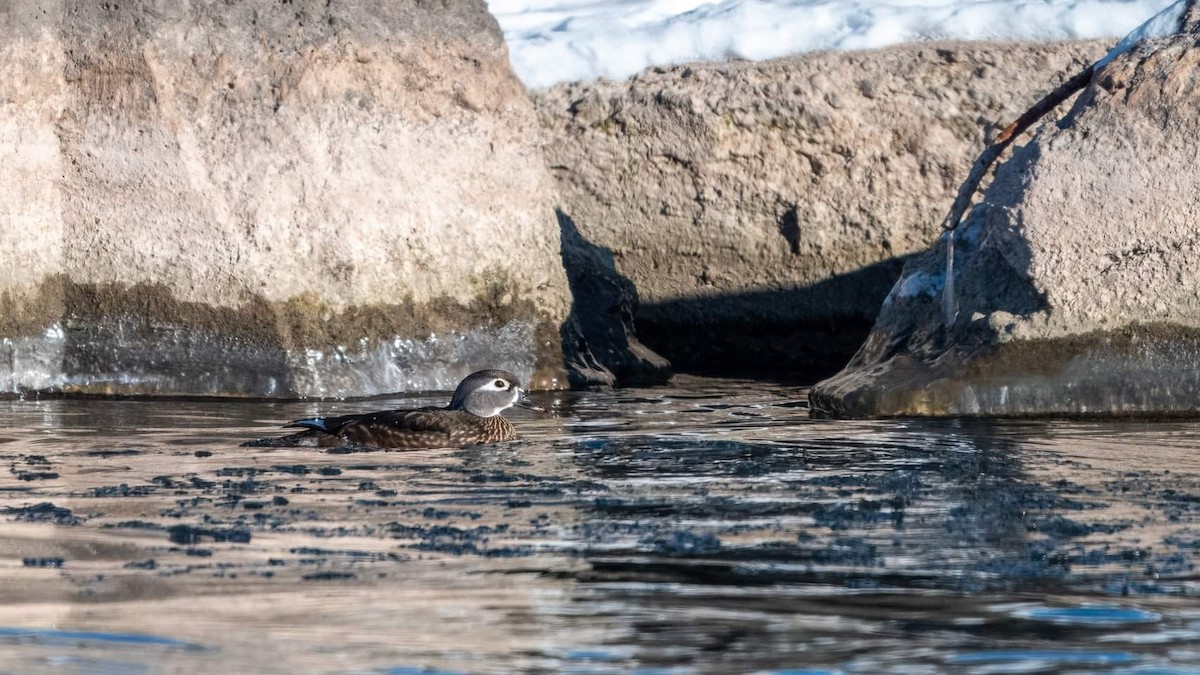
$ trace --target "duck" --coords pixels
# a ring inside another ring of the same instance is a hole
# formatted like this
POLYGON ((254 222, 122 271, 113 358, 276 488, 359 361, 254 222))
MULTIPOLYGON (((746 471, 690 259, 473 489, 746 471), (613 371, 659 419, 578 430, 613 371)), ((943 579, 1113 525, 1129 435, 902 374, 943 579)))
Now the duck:
POLYGON ((471 373, 459 383, 447 406, 389 410, 357 414, 299 419, 289 423, 283 428, 300 428, 304 430, 281 438, 249 443, 254 445, 331 447, 357 445, 394 449, 458 448, 472 445, 507 441, 517 438, 516 429, 500 413, 514 406, 544 412, 543 408, 531 401, 515 375, 503 370, 488 369, 471 373))

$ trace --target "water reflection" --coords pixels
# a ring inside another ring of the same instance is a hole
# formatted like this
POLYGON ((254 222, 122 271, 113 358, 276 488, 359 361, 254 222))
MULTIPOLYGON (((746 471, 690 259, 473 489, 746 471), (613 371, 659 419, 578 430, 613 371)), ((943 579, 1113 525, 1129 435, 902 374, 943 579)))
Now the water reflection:
MULTIPOLYGON (((10 472, 0 484, 0 604, 5 608, 0 644, 14 670, 69 668, 80 670, 167 669, 507 672, 522 670, 629 671, 639 669, 877 672, 901 668, 974 672, 1050 672, 1177 668, 1200 661, 1197 559, 1200 555, 1200 424, 808 420, 802 392, 781 385, 703 380, 664 389, 557 395, 552 416, 515 419, 525 441, 453 452, 355 452, 236 447, 241 441, 269 434, 276 423, 314 413, 307 403, 56 401, 0 403, 12 419, 0 442, 10 472), (89 636, 127 636, 154 641, 153 652, 134 652, 123 642, 89 636)), ((338 412, 438 403, 433 398, 343 403, 338 412)))

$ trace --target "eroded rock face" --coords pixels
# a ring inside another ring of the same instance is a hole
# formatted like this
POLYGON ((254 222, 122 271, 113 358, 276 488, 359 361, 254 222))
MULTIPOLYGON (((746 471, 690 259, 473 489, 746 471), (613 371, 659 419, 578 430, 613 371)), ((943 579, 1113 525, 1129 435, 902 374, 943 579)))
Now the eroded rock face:
POLYGON ((1047 44, 923 44, 874 51, 807 54, 763 63, 729 62, 654 69, 625 82, 569 83, 533 94, 548 141, 545 152, 561 193, 560 208, 591 246, 611 252, 615 270, 632 281, 640 297, 636 328, 646 343, 685 370, 831 373, 849 358, 865 336, 907 256, 928 247, 959 183, 984 141, 1054 86, 1104 53, 1104 42, 1047 44))
POLYGON ((1196 139, 1200 137, 1200 52, 1194 33, 1150 42, 1120 56, 1099 71, 1061 120, 1045 126, 996 170, 996 178, 955 236, 955 322, 946 328, 939 305, 945 284, 946 239, 911 263, 889 296, 869 339, 847 369, 813 389, 813 406, 826 413, 860 415, 1178 414, 1200 412, 1200 295, 1200 177, 1196 139))
POLYGON ((452 387, 463 374, 480 367, 505 367, 543 387, 565 384, 559 333, 570 304, 552 198, 554 187, 534 141, 538 124, 524 90, 511 71, 500 32, 481 0, 433 6, 413 0, 348 3, 255 1, 172 3, 143 0, 104 4, 14 1, 0 11, 0 260, 0 390, 45 389, 108 393, 337 396, 452 387))

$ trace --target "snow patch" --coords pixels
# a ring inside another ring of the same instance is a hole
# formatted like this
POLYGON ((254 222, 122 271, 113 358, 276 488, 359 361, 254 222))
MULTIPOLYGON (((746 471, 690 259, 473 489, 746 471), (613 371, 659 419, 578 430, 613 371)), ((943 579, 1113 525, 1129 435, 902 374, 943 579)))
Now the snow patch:
POLYGON ((623 79, 648 67, 702 60, 745 59, 760 60, 813 50, 876 48, 898 43, 925 40, 1052 40, 1115 37, 1125 34, 1172 3, 1168 0, 716 0, 608 0, 489 0, 489 7, 504 32, 514 70, 528 87, 539 88, 566 81, 606 78, 623 79))
POLYGON ((896 296, 902 298, 924 295, 935 297, 941 293, 944 287, 945 279, 944 274, 931 274, 923 272, 916 272, 901 280, 895 292, 896 296))
POLYGON ((1101 59, 1094 66, 1094 71, 1098 71, 1119 56, 1145 40, 1166 37, 1178 31, 1181 18, 1187 6, 1187 0, 1178 0, 1131 32, 1101 59))

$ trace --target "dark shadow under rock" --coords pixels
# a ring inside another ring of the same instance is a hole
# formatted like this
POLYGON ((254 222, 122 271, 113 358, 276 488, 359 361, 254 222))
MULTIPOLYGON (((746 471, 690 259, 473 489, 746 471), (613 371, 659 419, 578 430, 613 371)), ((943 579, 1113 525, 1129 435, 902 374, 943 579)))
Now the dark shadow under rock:
POLYGON ((836 275, 815 284, 784 290, 767 290, 689 298, 643 305, 637 315, 640 336, 654 349, 666 355, 678 371, 715 376, 749 376, 790 379, 810 382, 831 375, 848 362, 869 334, 878 308, 899 276, 907 257, 888 259, 848 274, 836 275))
POLYGON ((635 333, 634 318, 638 305, 637 291, 632 282, 617 271, 611 251, 591 243, 584 238, 569 215, 556 210, 560 228, 562 257, 573 299, 569 317, 560 330, 564 356, 572 386, 652 384, 665 382, 671 375, 670 363, 640 342, 635 333))

